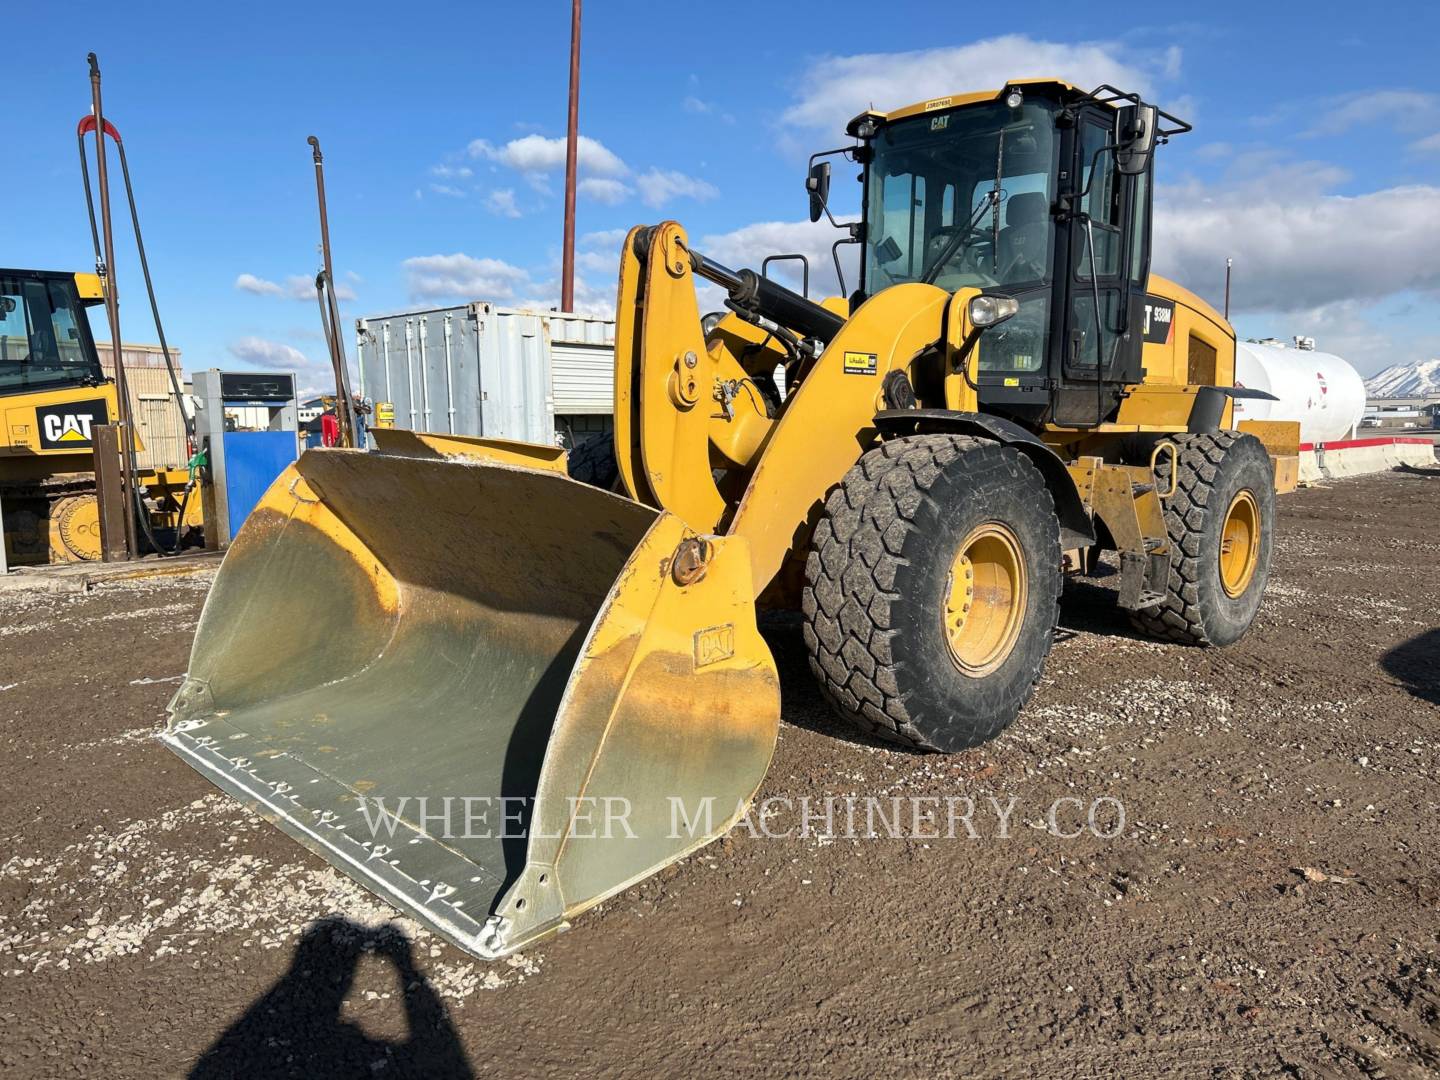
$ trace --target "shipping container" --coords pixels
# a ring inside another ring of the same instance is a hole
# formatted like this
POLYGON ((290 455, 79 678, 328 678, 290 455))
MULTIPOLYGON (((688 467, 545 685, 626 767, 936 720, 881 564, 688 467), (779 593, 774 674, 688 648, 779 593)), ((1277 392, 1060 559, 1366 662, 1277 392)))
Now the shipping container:
MULTIPOLYGON (((121 353, 125 367, 132 419, 145 449, 137 453, 137 466, 143 469, 183 468, 187 463, 185 430, 180 403, 176 401, 162 351, 158 345, 122 344, 121 353)), ((103 373, 109 378, 115 377, 110 343, 96 342, 103 373)), ((168 351, 177 373, 181 373, 180 350, 172 348, 168 351)))
POLYGON ((360 393, 375 404, 376 419, 393 412, 394 426, 413 430, 569 445, 575 437, 609 430, 613 406, 614 320, 599 317, 505 308, 484 301, 451 307, 425 309, 356 320, 360 393))

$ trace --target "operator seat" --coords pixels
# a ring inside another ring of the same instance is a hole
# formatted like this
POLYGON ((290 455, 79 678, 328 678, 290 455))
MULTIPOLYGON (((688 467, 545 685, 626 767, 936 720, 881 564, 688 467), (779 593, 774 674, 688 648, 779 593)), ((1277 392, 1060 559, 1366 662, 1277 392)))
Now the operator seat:
POLYGON ((1048 263, 1048 226, 1049 200, 1044 192, 1027 192, 1013 195, 1005 202, 1006 226, 999 234, 999 250, 996 265, 1001 283, 1045 277, 1048 263))

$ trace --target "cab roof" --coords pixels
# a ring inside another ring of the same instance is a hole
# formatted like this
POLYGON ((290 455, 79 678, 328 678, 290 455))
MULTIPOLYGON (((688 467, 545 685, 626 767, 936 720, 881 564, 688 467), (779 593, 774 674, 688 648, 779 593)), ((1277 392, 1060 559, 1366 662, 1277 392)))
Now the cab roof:
POLYGON ((863 120, 868 119, 881 123, 888 123, 916 115, 959 107, 975 103, 996 100, 1013 88, 1044 86, 1058 88, 1063 95, 1088 96, 1086 91, 1075 85, 1056 78, 1013 79, 997 90, 985 90, 961 94, 941 96, 886 112, 868 110, 854 117, 846 127, 847 134, 855 136, 858 124, 863 120))

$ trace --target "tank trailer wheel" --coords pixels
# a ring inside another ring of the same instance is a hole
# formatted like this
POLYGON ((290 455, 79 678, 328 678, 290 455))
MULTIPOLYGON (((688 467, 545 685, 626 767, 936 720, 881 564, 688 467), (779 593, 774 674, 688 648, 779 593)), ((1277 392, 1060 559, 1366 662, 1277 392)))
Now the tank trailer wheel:
POLYGON ((589 438, 575 446, 567 455, 567 471, 571 478, 591 486, 610 491, 614 491, 619 480, 619 469, 615 451, 613 434, 608 433, 589 438))
MULTIPOLYGON (((1157 638, 1196 645, 1227 645, 1244 636, 1255 618, 1268 577, 1273 535, 1274 506, 1273 469, 1264 447, 1255 437, 1232 431, 1176 436, 1179 470, 1177 492, 1165 504, 1165 516, 1172 553, 1166 597, 1158 606, 1131 614, 1135 627, 1157 638)), ((1157 468, 1157 479, 1164 490, 1170 486, 1170 463, 1167 459, 1157 468)))
POLYGON ((866 453, 828 497, 807 560, 802 602, 805 646, 821 690, 838 713, 871 735, 915 748, 952 752, 984 742, 1011 723, 1032 691, 1049 650, 1058 616, 1062 574, 1058 523, 1051 496, 1039 471, 1020 452, 987 440, 931 433, 888 441, 866 453))

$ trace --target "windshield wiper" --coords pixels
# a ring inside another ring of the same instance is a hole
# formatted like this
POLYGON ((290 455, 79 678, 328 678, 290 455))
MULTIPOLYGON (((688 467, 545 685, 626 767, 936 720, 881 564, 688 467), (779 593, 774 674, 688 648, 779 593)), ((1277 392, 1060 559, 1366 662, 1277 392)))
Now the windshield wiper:
POLYGON ((951 238, 919 280, 923 283, 932 283, 943 267, 966 247, 979 221, 992 202, 998 207, 998 189, 992 189, 976 209, 966 228, 962 231, 957 231, 951 238))

